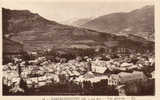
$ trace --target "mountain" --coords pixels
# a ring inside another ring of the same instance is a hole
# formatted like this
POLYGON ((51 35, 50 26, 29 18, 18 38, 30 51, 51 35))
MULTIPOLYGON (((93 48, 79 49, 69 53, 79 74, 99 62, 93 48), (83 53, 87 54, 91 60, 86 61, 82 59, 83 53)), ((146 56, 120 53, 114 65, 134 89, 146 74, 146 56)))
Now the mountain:
POLYGON ((99 31, 103 32, 107 32, 115 34, 122 35, 130 34, 142 37, 146 39, 154 41, 154 6, 145 6, 145 7, 131 11, 132 12, 125 12, 113 13, 106 15, 98 17, 88 22, 80 26, 82 27, 99 31))
POLYGON ((80 18, 74 17, 66 20, 64 20, 58 23, 60 23, 66 25, 73 25, 71 24, 79 19, 80 18))
POLYGON ((71 25, 79 27, 80 26, 90 21, 91 20, 93 19, 91 18, 81 18, 83 19, 79 19, 77 20, 72 22, 71 25))
POLYGON ((77 18, 74 18, 60 22, 62 24, 76 26, 78 27, 86 23, 91 20, 93 19, 91 18, 80 18, 82 19, 77 18))
POLYGON ((28 51, 40 49, 40 50, 47 49, 55 48, 59 49, 63 49, 78 48, 82 49, 91 48, 95 48, 99 46, 107 48, 111 48, 122 47, 133 49, 149 49, 153 50, 154 46, 154 42, 148 41, 142 38, 134 36, 116 36, 116 35, 104 32, 100 32, 93 30, 65 25, 60 24, 54 21, 51 21, 44 18, 37 14, 31 12, 27 10, 15 10, 5 9, 3 8, 2 10, 3 28, 2 27, 3 33, 3 38, 7 38, 13 41, 15 41, 23 44, 24 51, 28 51))

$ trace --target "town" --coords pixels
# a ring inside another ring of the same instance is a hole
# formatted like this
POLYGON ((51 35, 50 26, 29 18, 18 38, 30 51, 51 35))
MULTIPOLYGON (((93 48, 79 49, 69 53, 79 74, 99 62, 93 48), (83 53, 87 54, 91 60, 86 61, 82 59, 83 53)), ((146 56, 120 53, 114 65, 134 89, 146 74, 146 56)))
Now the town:
POLYGON ((41 95, 50 96, 98 96, 155 96, 155 28, 155 8, 153 2, 127 2, 129 1, 121 2, 81 2, 46 2, 43 0, 39 0, 35 2, 26 1, 17 3, 19 0, 16 2, 11 2, 8 6, 9 0, 2 8, 2 77, 2 96, 43 96, 41 95))
POLYGON ((43 55, 36 52, 31 52, 27 59, 23 56, 13 56, 10 58, 10 62, 3 64, 3 85, 4 91, 6 95, 12 94, 16 94, 18 93, 26 95, 37 95, 41 94, 48 95, 65 95, 69 94, 74 95, 138 95, 153 95, 154 91, 154 80, 155 62, 155 58, 152 53, 143 54, 139 53, 129 54, 121 53, 123 51, 118 51, 119 53, 116 54, 112 53, 108 54, 103 52, 99 50, 94 53, 91 52, 92 56, 88 55, 89 56, 74 56, 70 58, 65 58, 66 56, 69 57, 69 55, 65 54, 56 53, 56 55, 48 57, 47 54, 51 55, 50 53, 43 55))

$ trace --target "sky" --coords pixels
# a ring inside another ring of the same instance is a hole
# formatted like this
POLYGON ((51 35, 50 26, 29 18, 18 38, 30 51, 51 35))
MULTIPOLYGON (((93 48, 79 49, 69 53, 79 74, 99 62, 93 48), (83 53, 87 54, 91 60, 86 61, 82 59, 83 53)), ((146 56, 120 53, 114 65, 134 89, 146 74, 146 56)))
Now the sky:
POLYGON ((82 18, 93 18, 104 15, 116 12, 128 12, 133 10, 138 9, 144 6, 148 5, 152 5, 154 4, 153 0, 97 0, 92 0, 92 3, 91 0, 50 0, 2 0, 2 7, 19 10, 29 10, 34 13, 38 13, 41 16, 47 18, 45 19, 53 20, 58 22, 62 22, 70 20, 76 20, 82 18))

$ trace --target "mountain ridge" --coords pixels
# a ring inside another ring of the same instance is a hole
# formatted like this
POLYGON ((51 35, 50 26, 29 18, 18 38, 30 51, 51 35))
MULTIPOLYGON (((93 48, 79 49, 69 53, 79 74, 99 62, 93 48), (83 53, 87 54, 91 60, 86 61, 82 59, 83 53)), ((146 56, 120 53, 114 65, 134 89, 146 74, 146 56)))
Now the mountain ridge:
POLYGON ((129 12, 123 12, 113 13, 101 16, 94 19, 85 24, 84 24, 79 27, 82 27, 99 31, 103 32, 107 32, 115 34, 131 34, 142 37, 149 40, 154 41, 154 7, 153 5, 149 5, 144 7, 143 7, 139 9, 134 10, 129 12))
POLYGON ((7 37, 10 38, 10 39, 19 42, 23 43, 24 47, 24 50, 28 51, 36 49, 44 50, 42 49, 61 48, 77 48, 77 47, 81 49, 86 48, 94 48, 98 46, 101 46, 105 48, 112 48, 121 46, 122 47, 138 49, 139 48, 143 49, 152 47, 154 44, 154 42, 148 41, 142 38, 142 40, 138 41, 136 39, 123 36, 116 36, 116 35, 104 32, 97 32, 99 31, 89 29, 76 27, 67 25, 63 25, 58 23, 54 21, 50 21, 44 18, 37 14, 34 14, 29 11, 22 11, 3 9, 2 13, 3 23, 3 33, 4 37, 7 35, 12 35, 7 37))

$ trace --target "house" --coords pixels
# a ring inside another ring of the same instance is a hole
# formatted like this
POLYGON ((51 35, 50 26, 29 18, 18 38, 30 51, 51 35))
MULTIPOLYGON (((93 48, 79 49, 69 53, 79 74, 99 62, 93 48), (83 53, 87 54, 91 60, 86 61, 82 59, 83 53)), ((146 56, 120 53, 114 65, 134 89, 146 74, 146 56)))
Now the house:
POLYGON ((103 74, 106 70, 107 68, 106 67, 102 67, 96 66, 97 67, 93 66, 95 67, 92 67, 92 72, 103 74))
POLYGON ((31 88, 32 86, 32 81, 29 77, 27 80, 26 78, 26 83, 28 88, 31 88))
POLYGON ((103 74, 106 70, 107 69, 106 64, 106 62, 105 61, 95 60, 97 61, 93 61, 91 64, 91 68, 92 72, 97 73, 103 74))
POLYGON ((90 81, 91 83, 100 82, 102 80, 108 80, 108 84, 107 82, 106 85, 117 86, 119 83, 119 76, 117 75, 107 76, 109 75, 101 75, 103 74, 99 75, 95 75, 97 74, 91 72, 87 72, 87 73, 81 76, 80 76, 73 81, 77 82, 90 81))
POLYGON ((112 75, 108 76, 108 85, 112 85, 116 86, 119 85, 119 80, 120 82, 119 75, 115 74, 110 74, 112 75))
POLYGON ((118 85, 116 88, 118 91, 119 96, 126 96, 126 94, 125 85, 118 85))
POLYGON ((38 77, 38 85, 39 87, 44 86, 48 83, 46 82, 47 80, 46 76, 40 76, 42 77, 38 77))

